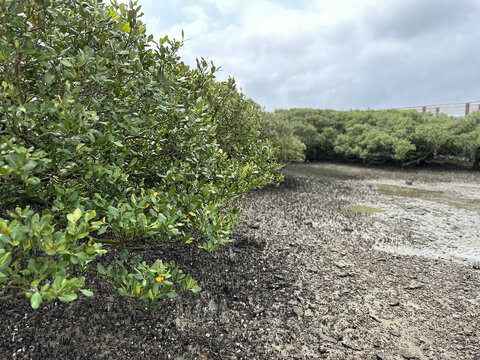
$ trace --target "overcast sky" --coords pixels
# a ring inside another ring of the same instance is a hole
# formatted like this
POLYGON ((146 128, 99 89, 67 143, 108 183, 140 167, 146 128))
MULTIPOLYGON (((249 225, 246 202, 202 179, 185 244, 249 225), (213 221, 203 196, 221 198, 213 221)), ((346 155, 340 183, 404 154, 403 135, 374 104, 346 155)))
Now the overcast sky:
POLYGON ((480 100, 480 0, 140 0, 148 33, 154 34, 156 39, 165 35, 179 39, 183 28, 187 41, 181 52, 182 59, 193 66, 196 57, 204 57, 223 69, 216 76, 221 80, 233 75, 246 95, 270 111, 279 108, 301 107, 343 109, 374 109, 480 100))

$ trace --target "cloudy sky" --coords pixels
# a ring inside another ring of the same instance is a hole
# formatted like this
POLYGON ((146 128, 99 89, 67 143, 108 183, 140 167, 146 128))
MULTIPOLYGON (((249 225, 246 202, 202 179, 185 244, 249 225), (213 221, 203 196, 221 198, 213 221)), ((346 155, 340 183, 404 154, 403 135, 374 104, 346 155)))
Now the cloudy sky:
POLYGON ((179 40, 183 28, 187 41, 181 53, 184 62, 194 65, 196 57, 204 57, 222 68, 217 78, 225 79, 233 75, 246 95, 270 111, 279 108, 304 107, 342 109, 372 109, 472 101, 480 100, 480 0, 140 0, 148 33, 154 34, 156 39, 166 34, 179 40))

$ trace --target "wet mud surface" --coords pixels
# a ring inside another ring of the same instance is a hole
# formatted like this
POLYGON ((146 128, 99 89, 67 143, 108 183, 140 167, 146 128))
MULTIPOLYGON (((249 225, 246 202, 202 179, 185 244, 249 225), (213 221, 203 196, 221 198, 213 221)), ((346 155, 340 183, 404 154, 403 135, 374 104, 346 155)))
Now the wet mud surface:
POLYGON ((244 220, 234 231, 235 242, 212 255, 191 247, 181 252, 176 248, 142 254, 146 260, 173 259, 198 280, 204 290, 199 295, 180 293, 180 297, 154 312, 142 310, 93 275, 88 276, 88 287, 96 293, 92 298, 82 297, 69 304, 49 303, 34 311, 30 309, 28 300, 0 303, 0 359, 335 359, 480 359, 480 271, 477 266, 479 227, 480 173, 455 170, 382 169, 332 164, 297 164, 285 169, 285 182, 280 186, 253 192, 243 202, 244 220))

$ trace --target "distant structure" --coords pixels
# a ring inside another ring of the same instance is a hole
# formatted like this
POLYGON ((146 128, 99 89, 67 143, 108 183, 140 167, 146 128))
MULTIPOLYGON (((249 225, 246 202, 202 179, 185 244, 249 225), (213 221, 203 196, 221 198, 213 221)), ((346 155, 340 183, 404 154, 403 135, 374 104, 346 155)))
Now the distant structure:
POLYGON ((436 115, 440 114, 444 114, 455 117, 465 116, 473 112, 480 111, 480 101, 470 101, 472 102, 462 103, 439 104, 435 105, 423 105, 419 106, 407 107, 395 108, 398 110, 416 110, 420 112, 429 112, 436 115))

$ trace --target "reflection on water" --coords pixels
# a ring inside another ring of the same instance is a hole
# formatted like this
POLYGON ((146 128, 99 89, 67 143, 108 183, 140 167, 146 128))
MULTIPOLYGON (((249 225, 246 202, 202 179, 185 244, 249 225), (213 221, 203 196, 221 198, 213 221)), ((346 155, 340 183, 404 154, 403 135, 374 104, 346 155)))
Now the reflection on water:
POLYGON ((417 188, 410 186, 409 187, 393 185, 383 184, 377 184, 379 191, 387 195, 393 196, 397 196, 412 197, 426 199, 431 200, 435 200, 443 196, 443 192, 441 191, 426 190, 417 188))
POLYGON ((463 209, 473 211, 480 214, 480 198, 463 198, 449 194, 444 191, 422 189, 410 186, 401 186, 386 184, 377 184, 378 190, 385 195, 394 196, 410 197, 433 201, 443 204, 449 205, 459 209, 463 209))

